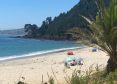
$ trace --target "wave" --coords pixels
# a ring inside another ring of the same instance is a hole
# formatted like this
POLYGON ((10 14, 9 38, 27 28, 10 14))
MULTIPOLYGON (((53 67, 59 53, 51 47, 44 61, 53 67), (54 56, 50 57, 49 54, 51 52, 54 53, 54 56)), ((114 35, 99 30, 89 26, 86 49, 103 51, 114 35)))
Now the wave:
POLYGON ((25 54, 21 55, 16 55, 10 56, 0 57, 0 61, 10 60, 15 59, 23 58, 36 56, 39 55, 37 56, 42 55, 53 53, 65 51, 70 50, 83 48, 85 47, 72 47, 70 48, 66 48, 56 49, 43 51, 35 52, 25 54))

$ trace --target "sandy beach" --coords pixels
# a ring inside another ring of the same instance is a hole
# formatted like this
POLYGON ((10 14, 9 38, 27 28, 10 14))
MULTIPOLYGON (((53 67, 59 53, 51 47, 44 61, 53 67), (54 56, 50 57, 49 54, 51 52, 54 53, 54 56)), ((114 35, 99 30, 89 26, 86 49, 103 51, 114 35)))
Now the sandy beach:
POLYGON ((68 55, 67 54, 66 55, 67 51, 62 52, 58 52, 44 55, 40 56, 29 57, 21 59, 16 59, 9 61, 5 61, 0 63, 0 84, 16 84, 19 80, 26 82, 28 84, 41 84, 43 77, 43 81, 46 82, 48 81, 48 75, 46 74, 49 74, 49 76, 53 76, 53 71, 55 75, 56 76, 59 83, 60 84, 65 84, 65 80, 66 74, 69 75, 73 72, 73 70, 81 68, 82 71, 84 71, 90 67, 91 65, 96 66, 97 64, 103 66, 101 67, 105 67, 107 63, 107 61, 109 57, 103 51, 99 50, 96 52, 91 52, 92 48, 87 47, 89 48, 87 48, 71 50, 75 53, 74 54, 73 56, 78 56, 82 58, 83 58, 84 62, 85 63, 81 66, 82 65, 72 66, 68 69, 65 67, 63 62, 64 60, 68 55))

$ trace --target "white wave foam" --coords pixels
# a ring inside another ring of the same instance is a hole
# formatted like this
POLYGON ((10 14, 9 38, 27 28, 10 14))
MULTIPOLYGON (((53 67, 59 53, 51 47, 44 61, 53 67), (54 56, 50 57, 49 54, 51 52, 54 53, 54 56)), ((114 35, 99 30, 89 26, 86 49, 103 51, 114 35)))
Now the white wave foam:
POLYGON ((68 50, 77 49, 84 48, 82 47, 73 47, 69 48, 66 48, 56 49, 43 51, 35 52, 30 53, 22 55, 16 55, 3 57, 0 57, 0 61, 9 60, 19 58, 31 57, 32 56, 40 55, 52 53, 64 51, 68 50))

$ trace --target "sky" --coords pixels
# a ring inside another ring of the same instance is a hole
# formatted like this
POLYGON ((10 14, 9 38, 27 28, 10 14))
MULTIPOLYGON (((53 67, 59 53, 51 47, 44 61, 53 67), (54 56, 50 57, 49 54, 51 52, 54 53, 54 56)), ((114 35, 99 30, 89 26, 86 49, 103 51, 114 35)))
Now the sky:
POLYGON ((49 16, 53 17, 57 16, 62 12, 66 12, 68 11, 75 5, 80 1, 78 0, 0 0, 0 30, 4 30, 13 29, 23 28, 25 24, 38 24, 36 25, 40 26, 42 22, 43 21, 49 16))

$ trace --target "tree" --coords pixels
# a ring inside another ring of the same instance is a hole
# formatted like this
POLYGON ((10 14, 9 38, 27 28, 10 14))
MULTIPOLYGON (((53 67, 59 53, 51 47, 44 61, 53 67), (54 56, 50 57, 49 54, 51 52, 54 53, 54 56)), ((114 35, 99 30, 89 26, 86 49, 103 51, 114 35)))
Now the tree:
POLYGON ((37 38, 39 32, 38 31, 38 26, 34 24, 33 25, 29 24, 25 24, 24 28, 26 33, 28 33, 25 35, 31 38, 37 38))
POLYGON ((89 19, 83 16, 82 16, 89 24, 90 22, 90 27, 89 25, 91 32, 82 31, 80 34, 87 36, 87 38, 95 44, 97 45, 110 56, 108 61, 107 68, 106 66, 107 73, 115 71, 117 68, 117 0, 110 0, 110 2, 109 6, 105 5, 104 0, 98 0, 96 1, 98 9, 98 13, 96 19, 96 21, 92 20, 94 21, 92 21, 89 19))
POLYGON ((52 22, 52 17, 47 17, 46 19, 46 23, 49 24, 52 22))
POLYGON ((39 30, 40 37, 48 36, 52 37, 51 36, 53 37, 54 35, 56 39, 56 36, 61 38, 61 36, 64 37, 66 37, 65 33, 68 31, 66 30, 68 30, 75 27, 82 28, 87 28, 87 21, 85 20, 81 17, 80 16, 80 15, 87 16, 89 19, 91 15, 94 20, 96 16, 97 8, 95 2, 95 0, 79 0, 81 1, 77 4, 67 12, 65 13, 66 12, 61 13, 57 16, 55 18, 51 19, 51 17, 47 17, 45 21, 42 24, 39 30))
POLYGON ((37 38, 38 36, 38 32, 39 34, 38 30, 38 26, 35 24, 33 24, 31 29, 32 33, 32 37, 37 38))
POLYGON ((25 35, 29 35, 27 36, 31 35, 31 31, 32 33, 31 29, 32 25, 30 24, 25 24, 24 29, 27 34, 25 35))

